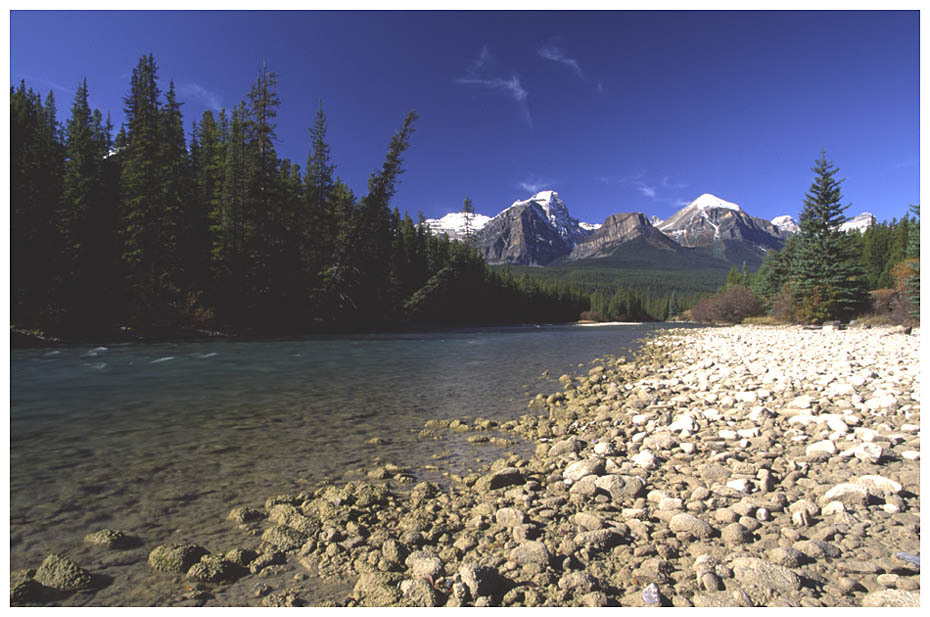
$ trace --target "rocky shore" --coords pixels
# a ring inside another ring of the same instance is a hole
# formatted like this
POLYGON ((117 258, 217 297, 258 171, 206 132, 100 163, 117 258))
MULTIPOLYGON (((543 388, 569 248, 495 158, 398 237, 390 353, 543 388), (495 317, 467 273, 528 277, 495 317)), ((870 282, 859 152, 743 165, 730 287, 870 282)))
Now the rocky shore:
MULTIPOLYGON (((448 474, 445 484, 415 481, 416 471, 390 464, 369 469, 357 480, 301 494, 270 496, 262 506, 242 504, 223 514, 242 536, 239 546, 145 545, 150 575, 177 587, 177 603, 225 605, 230 587, 248 588, 248 604, 272 606, 333 604, 377 606, 918 606, 920 583, 920 450, 919 329, 910 335, 890 328, 735 327, 664 331, 648 341, 634 360, 602 357, 580 374, 560 376, 561 391, 533 399, 525 416, 501 423, 485 418, 429 421, 419 437, 440 439, 446 431, 467 431, 478 456, 484 443, 506 444, 521 439, 536 444, 534 455, 504 457, 464 475, 448 474), (345 592, 335 600, 318 592, 325 581, 345 592)), ((43 604, 77 593, 93 594, 99 578, 64 555, 51 555, 36 569, 11 572, 11 604, 43 604)), ((123 551, 141 542, 116 530, 103 530, 84 539, 98 551, 123 551)))

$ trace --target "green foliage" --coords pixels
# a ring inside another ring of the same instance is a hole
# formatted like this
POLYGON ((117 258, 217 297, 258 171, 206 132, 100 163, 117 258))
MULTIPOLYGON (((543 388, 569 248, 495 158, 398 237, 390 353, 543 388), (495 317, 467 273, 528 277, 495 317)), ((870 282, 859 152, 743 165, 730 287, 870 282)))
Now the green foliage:
POLYGON ((792 255, 789 280, 802 306, 801 316, 804 321, 822 321, 826 319, 847 319, 863 306, 866 300, 866 286, 859 264, 853 237, 837 229, 845 220, 844 212, 847 206, 841 204, 840 180, 834 178, 838 170, 822 153, 812 169, 815 177, 804 201, 797 243, 792 255))
POLYGON ((916 271, 907 278, 906 283, 909 293, 908 299, 914 307, 912 316, 919 321, 920 315, 920 234, 919 225, 920 205, 912 205, 910 208, 915 217, 915 222, 910 231, 908 239, 907 252, 907 258, 914 260, 914 270, 916 271))
POLYGON ((61 246, 54 218, 62 192, 64 150, 60 140, 54 98, 50 92, 44 104, 40 95, 21 82, 19 88, 10 88, 10 234, 11 320, 32 327, 55 317, 53 294, 59 277, 56 272, 56 253, 50 247, 61 246))

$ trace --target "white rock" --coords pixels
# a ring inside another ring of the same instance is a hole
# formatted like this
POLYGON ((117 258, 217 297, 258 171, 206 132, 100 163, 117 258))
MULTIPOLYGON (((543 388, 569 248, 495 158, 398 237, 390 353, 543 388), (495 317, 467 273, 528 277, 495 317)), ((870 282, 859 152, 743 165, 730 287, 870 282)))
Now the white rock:
POLYGON ((873 442, 863 442, 853 449, 852 454, 858 459, 872 462, 876 462, 880 460, 883 454, 883 450, 881 446, 873 442))
POLYGON ((825 440, 816 442, 807 446, 806 451, 806 456, 811 456, 818 453, 824 453, 832 455, 837 452, 834 442, 829 440, 825 440))
POLYGON ((718 433, 719 437, 728 440, 733 440, 737 439, 738 435, 737 431, 726 429, 721 429, 718 433))
POLYGON ((903 488, 901 484, 884 476, 874 475, 861 476, 854 481, 857 485, 870 489, 873 489, 877 491, 896 494, 900 493, 903 488))
POLYGON ((632 425, 643 425, 647 423, 652 415, 648 413, 638 414, 634 415, 631 419, 632 425))
POLYGON ((874 441, 877 437, 878 433, 876 430, 864 427, 856 427, 854 431, 855 436, 863 441, 870 442, 874 441))
POLYGON ((691 415, 685 414, 676 417, 672 423, 668 426, 669 430, 674 432, 681 431, 687 431, 693 433, 697 427, 694 419, 691 415))
POLYGON ((868 502, 869 492, 866 487, 859 484, 849 483, 841 483, 828 490, 820 500, 822 504, 826 504, 832 501, 840 501, 846 505, 864 505, 868 502))
POLYGON ((901 453, 902 458, 909 460, 915 460, 915 461, 920 459, 920 452, 913 450, 908 450, 901 453))
POLYGON ((750 485, 749 479, 741 478, 731 480, 726 483, 726 486, 739 492, 742 493, 748 492, 750 485))
POLYGON ((825 516, 830 515, 846 512, 846 508, 842 502, 836 501, 831 501, 824 506, 821 510, 821 514, 825 516))
POLYGON ((811 408, 812 404, 812 400, 811 396, 807 395, 803 395, 797 397, 786 405, 790 408, 799 409, 807 409, 811 408))
POLYGON ((637 455, 633 456, 631 460, 638 466, 647 469, 654 467, 656 463, 656 457, 648 448, 640 451, 637 455))
POLYGON ((600 442, 594 445, 594 450, 595 454, 602 455, 611 455, 615 453, 613 446, 607 442, 600 442))
POLYGON ((737 430, 738 435, 743 438, 753 438, 758 437, 759 433, 759 429, 754 427, 755 428, 737 430))
POLYGON ((695 450, 695 445, 692 443, 680 443, 679 448, 686 454, 692 454, 695 450))
POLYGON ((827 394, 832 397, 851 395, 854 391, 854 386, 849 383, 841 383, 837 382, 832 384, 831 384, 827 390, 827 394))
POLYGON ((885 394, 865 400, 865 407, 873 411, 884 410, 888 410, 897 407, 898 403, 896 397, 891 394, 885 394))
POLYGON ((833 431, 843 434, 849 433, 849 427, 840 417, 836 416, 830 416, 827 420, 827 424, 829 428, 833 431))

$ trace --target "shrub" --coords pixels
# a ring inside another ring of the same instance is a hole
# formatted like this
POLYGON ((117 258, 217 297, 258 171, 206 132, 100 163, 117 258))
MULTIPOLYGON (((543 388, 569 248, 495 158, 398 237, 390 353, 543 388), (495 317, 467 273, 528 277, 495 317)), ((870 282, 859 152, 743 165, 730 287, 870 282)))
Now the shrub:
POLYGON ((787 323, 794 323, 798 321, 798 306, 793 292, 788 284, 785 284, 772 301, 772 316, 778 320, 787 323))
POLYGON ((903 287, 899 289, 880 289, 870 292, 870 303, 868 312, 866 316, 876 323, 885 323, 899 325, 916 325, 917 321, 912 315, 915 307, 909 298, 908 291, 903 287))
POLYGON ((741 323, 745 318, 760 315, 763 311, 762 301, 747 288, 741 285, 733 285, 717 295, 700 301, 692 310, 692 316, 696 321, 707 322, 741 323))
POLYGON ((581 321, 594 321, 598 322, 605 321, 603 316, 600 312, 590 311, 585 311, 581 313, 580 318, 581 321))

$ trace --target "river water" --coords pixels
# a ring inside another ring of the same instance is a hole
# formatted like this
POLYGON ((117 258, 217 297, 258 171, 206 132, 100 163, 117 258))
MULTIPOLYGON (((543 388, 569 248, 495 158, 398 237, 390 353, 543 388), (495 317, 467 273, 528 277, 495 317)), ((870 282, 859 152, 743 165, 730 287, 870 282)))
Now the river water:
POLYGON ((64 599, 65 604, 171 604, 171 588, 141 582, 149 573, 143 559, 152 548, 162 542, 195 542, 219 553, 237 547, 234 526, 224 519, 232 506, 261 506, 268 496, 316 489, 323 482, 345 480, 380 461, 414 468, 418 479, 435 479, 421 468, 431 464, 437 471, 466 472, 479 456, 487 462, 509 451, 529 455, 533 446, 521 443, 507 448, 467 443, 460 433, 440 442, 416 437, 427 419, 480 416, 503 422, 521 415, 534 394, 558 391, 558 375, 579 372, 596 357, 629 355, 643 336, 672 324, 603 326, 540 326, 451 330, 440 332, 316 337, 297 340, 244 341, 228 340, 194 342, 15 349, 11 351, 10 452, 10 569, 37 567, 49 552, 71 555, 83 566, 113 578, 106 590, 64 599), (81 544, 84 534, 111 527, 142 539, 145 545, 120 557, 101 557, 81 544), (386 441, 380 446, 365 443, 376 436, 386 441))

